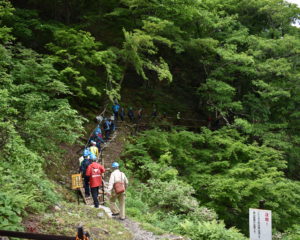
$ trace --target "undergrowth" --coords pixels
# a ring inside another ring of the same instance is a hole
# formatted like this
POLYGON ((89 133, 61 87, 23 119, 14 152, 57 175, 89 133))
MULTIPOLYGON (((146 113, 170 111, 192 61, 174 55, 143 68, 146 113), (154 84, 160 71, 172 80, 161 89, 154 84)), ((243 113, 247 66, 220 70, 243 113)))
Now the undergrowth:
POLYGON ((283 178, 283 170, 286 166, 280 151, 253 143, 233 129, 225 128, 214 132, 204 128, 200 134, 184 131, 177 131, 167 132, 159 130, 151 130, 143 132, 138 136, 129 140, 122 158, 125 170, 134 179, 128 190, 127 207, 128 215, 143 223, 144 227, 157 233, 170 232, 187 236, 193 239, 201 240, 236 239, 240 240, 247 238, 238 231, 242 231, 247 235, 248 213, 248 208, 258 208, 259 199, 266 199, 266 208, 273 211, 273 228, 275 239, 296 239, 299 215, 295 200, 300 198, 298 183, 283 178), (237 225, 241 230, 228 227, 237 225), (282 195, 286 196, 283 201, 282 195))
MULTIPOLYGON (((128 240, 132 239, 131 233, 123 227, 123 225, 116 221, 110 218, 106 217, 104 211, 100 209, 96 209, 92 206, 82 204, 72 203, 68 203, 63 201, 54 208, 52 210, 40 215, 37 220, 34 215, 32 217, 35 221, 35 226, 38 231, 43 233, 59 235, 72 236, 76 236, 78 226, 83 226, 84 230, 90 233, 92 239, 111 240, 128 240)), ((26 220, 30 222, 30 219, 26 220)))

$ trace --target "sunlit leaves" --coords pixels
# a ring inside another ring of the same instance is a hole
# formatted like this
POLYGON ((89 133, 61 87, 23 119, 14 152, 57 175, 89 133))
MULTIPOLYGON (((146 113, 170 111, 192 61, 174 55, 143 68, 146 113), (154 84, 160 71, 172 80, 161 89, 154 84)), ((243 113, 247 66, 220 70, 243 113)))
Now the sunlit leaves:
POLYGON ((168 39, 160 38, 156 38, 144 32, 136 29, 134 33, 123 30, 125 39, 122 52, 121 52, 125 62, 128 62, 134 66, 136 71, 144 80, 148 80, 145 71, 146 69, 153 70, 158 73, 158 79, 161 80, 167 79, 165 80, 172 81, 172 76, 169 70, 167 63, 161 58, 155 61, 150 60, 146 55, 154 55, 158 54, 158 49, 154 42, 155 40, 161 43, 169 43, 168 39))

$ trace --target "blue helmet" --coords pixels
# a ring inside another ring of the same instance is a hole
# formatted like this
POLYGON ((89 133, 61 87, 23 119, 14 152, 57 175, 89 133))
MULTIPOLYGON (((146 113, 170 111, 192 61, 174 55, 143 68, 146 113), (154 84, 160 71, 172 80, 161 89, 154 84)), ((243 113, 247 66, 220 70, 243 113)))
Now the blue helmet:
POLYGON ((101 133, 101 128, 99 127, 97 127, 94 132, 95 132, 95 134, 101 133))
POLYGON ((90 151, 87 149, 86 148, 83 152, 83 156, 86 157, 90 155, 90 151))
POLYGON ((119 167, 119 163, 115 162, 112 163, 112 168, 118 168, 119 167))

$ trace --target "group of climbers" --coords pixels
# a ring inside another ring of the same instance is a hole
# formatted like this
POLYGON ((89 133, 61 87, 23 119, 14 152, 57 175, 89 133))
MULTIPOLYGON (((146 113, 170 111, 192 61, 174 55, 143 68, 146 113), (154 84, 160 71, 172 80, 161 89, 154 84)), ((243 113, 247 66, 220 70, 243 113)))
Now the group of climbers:
MULTIPOLYGON (((104 186, 103 179, 104 174, 106 171, 104 167, 97 162, 99 159, 102 151, 101 144, 105 144, 110 138, 111 133, 116 130, 116 123, 119 119, 124 122, 125 118, 125 108, 115 101, 112 107, 113 116, 109 118, 104 118, 98 115, 97 120, 99 123, 89 139, 90 147, 83 150, 83 155, 80 159, 80 170, 84 181, 85 197, 90 197, 91 194, 92 196, 95 208, 99 208, 99 202, 98 198, 99 192, 99 188, 104 186), (102 126, 105 136, 103 139, 101 127, 102 126)), ((112 167, 112 172, 109 179, 108 189, 106 193, 109 199, 111 211, 113 216, 119 216, 120 220, 125 220, 125 191, 128 185, 128 180, 125 174, 119 170, 119 165, 117 162, 113 162, 112 167), (119 207, 115 204, 117 199, 119 202, 119 207)), ((139 108, 135 115, 132 107, 129 107, 127 115, 131 123, 142 120, 143 112, 143 108, 139 108)), ((158 112, 156 107, 154 104, 151 116, 152 120, 158 117, 158 112)), ((176 119, 178 122, 181 118, 181 114, 179 111, 176 115, 176 119)), ((163 118, 167 118, 167 114, 164 112, 161 117, 163 118)))
MULTIPOLYGON (((159 118, 161 120, 168 118, 173 120, 176 125, 182 125, 183 120, 187 120, 202 121, 199 119, 184 119, 180 111, 177 112, 175 116, 171 117, 172 116, 167 116, 166 112, 159 113, 157 108, 155 104, 153 104, 153 109, 150 116, 148 116, 152 121, 159 118)), ((143 114, 143 108, 138 108, 135 110, 131 107, 129 107, 127 113, 128 118, 131 123, 138 123, 142 120, 143 114)), ((216 116, 215 120, 214 121, 210 115, 209 115, 207 119, 207 127, 212 130, 215 130, 226 124, 223 120, 222 116, 216 116)), ((121 107, 120 105, 116 100, 112 107, 113 113, 116 120, 120 117, 121 121, 125 121, 125 111, 124 107, 121 107)))
MULTIPOLYGON (((88 198, 91 194, 93 199, 95 208, 99 208, 99 202, 98 198, 99 194, 99 189, 103 184, 103 175, 106 171, 103 165, 97 162, 97 156, 86 149, 83 154, 84 159, 81 163, 80 167, 80 171, 82 175, 84 183, 85 197, 88 198)), ((125 190, 128 185, 128 180, 125 174, 119 170, 119 165, 116 161, 112 165, 113 172, 110 175, 108 188, 106 193, 109 199, 110 203, 110 207, 113 216, 119 216, 120 220, 125 220, 125 190), (124 189, 120 191, 115 188, 118 183, 122 184, 124 189), (117 199, 119 202, 119 208, 116 203, 117 199)))
POLYGON ((90 196, 90 191, 94 202, 94 205, 97 209, 99 206, 99 202, 98 197, 99 191, 99 187, 102 186, 102 175, 105 171, 105 169, 102 165, 97 162, 97 157, 93 154, 91 154, 91 159, 87 159, 86 163, 83 162, 81 166, 82 174, 84 177, 85 196, 88 197, 90 196))
MULTIPOLYGON (((98 161, 102 150, 101 144, 105 144, 109 139, 111 132, 115 130, 115 119, 122 118, 122 114, 119 115, 120 106, 113 109, 114 116, 110 118, 99 118, 100 122, 95 129, 92 134, 89 140, 90 146, 89 148, 84 148, 83 155, 80 159, 80 172, 82 175, 84 183, 85 195, 86 199, 92 195, 95 208, 99 208, 99 202, 98 197, 100 188, 103 187, 103 177, 106 170, 98 161), (105 134, 105 138, 103 139, 101 128, 101 121, 103 120, 102 126, 105 134)), ((109 181, 108 188, 106 193, 108 197, 110 202, 110 206, 113 216, 119 216, 120 220, 125 220, 125 190, 128 185, 128 180, 125 174, 119 170, 119 165, 116 161, 112 165, 112 171, 109 181), (119 202, 119 207, 115 204, 117 199, 119 202)))
MULTIPOLYGON (((97 156, 90 151, 86 149, 83 154, 84 160, 81 162, 80 169, 84 182, 85 196, 87 199, 91 194, 92 196, 95 208, 99 208, 99 202, 98 198, 99 194, 99 189, 103 184, 103 175, 106 171, 103 165, 97 162, 97 156)), ((125 174, 119 170, 119 165, 116 161, 112 165, 113 171, 110 176, 108 188, 106 193, 108 197, 110 202, 110 206, 113 216, 119 216, 120 220, 125 220, 125 190, 128 185, 128 180, 125 174), (123 185, 123 190, 117 189, 116 188, 117 183, 123 185), (116 202, 117 198, 119 202, 119 207, 117 206, 116 202)))
MULTIPOLYGON (((115 101, 112 107, 112 109, 114 116, 114 118, 117 122, 120 116, 121 121, 124 121, 125 119, 125 108, 120 106, 120 104, 116 101, 115 101)), ((143 108, 139 108, 135 113, 132 107, 129 107, 127 114, 128 117, 130 121, 130 122, 134 123, 133 122, 142 120, 143 110, 143 108)), ((154 114, 151 114, 156 117, 157 116, 157 112, 156 109, 154 114)))

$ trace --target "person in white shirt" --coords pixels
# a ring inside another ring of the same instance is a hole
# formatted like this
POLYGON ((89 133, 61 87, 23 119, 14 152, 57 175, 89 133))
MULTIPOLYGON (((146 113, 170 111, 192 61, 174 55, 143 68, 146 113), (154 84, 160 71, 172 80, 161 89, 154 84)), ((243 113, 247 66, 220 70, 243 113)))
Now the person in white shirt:
POLYGON ((111 174, 109 181, 108 191, 107 194, 110 200, 110 207, 113 216, 117 216, 119 215, 120 220, 125 220, 125 192, 127 188, 128 184, 128 180, 125 174, 119 170, 119 165, 117 162, 113 162, 115 163, 112 163, 113 172, 111 174), (120 186, 121 184, 121 191, 123 192, 117 193, 115 192, 119 190, 117 186, 117 185, 120 186), (116 202, 117 198, 119 202, 119 208, 116 203, 116 202), (122 191, 122 187, 123 185, 123 189, 122 191))

